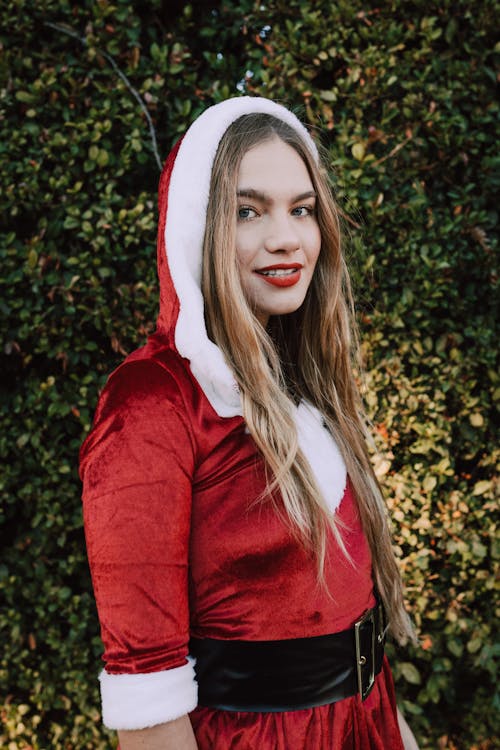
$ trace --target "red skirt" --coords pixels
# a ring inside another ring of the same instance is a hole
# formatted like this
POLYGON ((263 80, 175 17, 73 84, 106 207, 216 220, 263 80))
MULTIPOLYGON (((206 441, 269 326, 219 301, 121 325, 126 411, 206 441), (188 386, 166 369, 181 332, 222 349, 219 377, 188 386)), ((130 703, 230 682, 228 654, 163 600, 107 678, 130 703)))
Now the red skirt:
POLYGON ((232 712, 206 708, 196 708, 190 715, 199 750, 404 750, 398 724, 393 680, 389 665, 385 657, 383 667, 368 698, 363 703, 357 695, 332 704, 303 710, 275 713, 232 712))

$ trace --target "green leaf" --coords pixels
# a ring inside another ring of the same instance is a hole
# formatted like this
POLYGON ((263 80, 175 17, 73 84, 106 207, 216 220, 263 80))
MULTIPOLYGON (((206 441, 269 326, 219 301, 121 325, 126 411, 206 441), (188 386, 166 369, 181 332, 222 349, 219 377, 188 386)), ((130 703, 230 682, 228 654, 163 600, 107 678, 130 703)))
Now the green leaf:
POLYGON ((31 103, 35 101, 35 96, 31 93, 27 91, 21 90, 16 92, 15 97, 18 101, 25 103, 31 103))
POLYGON ((321 99, 327 102, 336 102, 337 100, 337 96, 336 92, 328 90, 324 90, 320 92, 320 95, 321 99))
POLYGON ((492 482, 489 480, 481 480, 474 485, 473 492, 473 496, 478 496, 483 495, 489 492, 492 488, 492 482))
POLYGON ((107 165, 109 161, 109 154, 106 150, 102 149, 100 149, 98 153, 96 161, 100 167, 103 167, 107 165))
POLYGON ((419 672, 416 667, 412 663, 408 662, 404 662, 399 665, 399 669, 405 680, 410 683, 416 685, 421 684, 421 677, 419 672))
POLYGON ((364 144, 360 143, 355 143, 351 148, 352 155, 359 161, 361 161, 365 158, 366 150, 364 144))

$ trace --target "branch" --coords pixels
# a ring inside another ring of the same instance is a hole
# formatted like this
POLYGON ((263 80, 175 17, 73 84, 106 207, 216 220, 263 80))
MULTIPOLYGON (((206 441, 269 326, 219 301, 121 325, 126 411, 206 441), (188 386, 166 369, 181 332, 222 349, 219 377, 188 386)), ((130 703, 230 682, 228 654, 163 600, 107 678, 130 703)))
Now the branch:
POLYGON ((357 229, 361 229, 361 224, 360 224, 355 221, 347 214, 337 205, 337 211, 342 218, 357 229))
POLYGON ((381 158, 371 163, 371 167, 377 166, 391 158, 396 154, 411 140, 411 136, 408 137, 402 142, 398 144, 387 154, 381 158))
MULTIPOLYGON (((157 165, 160 171, 162 170, 162 163, 160 158, 158 149, 155 129, 150 115, 140 95, 132 85, 127 77, 118 66, 112 56, 100 48, 96 48, 97 53, 106 59, 116 73, 139 104, 145 116, 148 123, 153 152, 156 160, 157 165)), ((81 36, 73 30, 61 25, 49 22, 44 22, 44 25, 50 27, 79 41, 84 47, 88 46, 86 38, 81 36)))

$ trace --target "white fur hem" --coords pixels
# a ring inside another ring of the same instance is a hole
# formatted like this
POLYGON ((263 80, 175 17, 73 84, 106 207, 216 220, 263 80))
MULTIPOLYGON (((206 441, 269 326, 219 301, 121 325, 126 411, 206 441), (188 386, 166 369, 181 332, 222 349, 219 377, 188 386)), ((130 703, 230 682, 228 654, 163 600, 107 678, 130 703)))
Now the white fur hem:
POLYGON ((103 724, 110 729, 126 730, 143 729, 179 718, 194 709, 197 704, 197 685, 193 665, 195 660, 189 659, 187 664, 176 668, 159 672, 135 674, 110 674, 103 670, 99 676, 101 692, 103 724))

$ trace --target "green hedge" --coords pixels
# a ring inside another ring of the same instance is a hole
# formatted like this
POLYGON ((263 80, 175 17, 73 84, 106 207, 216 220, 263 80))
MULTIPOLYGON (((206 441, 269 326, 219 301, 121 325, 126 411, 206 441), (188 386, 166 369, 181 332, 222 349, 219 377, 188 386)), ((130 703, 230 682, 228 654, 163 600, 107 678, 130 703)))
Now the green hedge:
POLYGON ((144 107, 152 119, 162 160, 179 133, 209 104, 244 91, 284 100, 315 128, 331 161, 334 185, 345 219, 357 290, 366 373, 366 398, 374 426, 374 461, 386 488, 410 608, 421 635, 421 649, 391 652, 400 700, 425 749, 498 748, 494 572, 498 564, 494 488, 496 452, 492 416, 497 389, 494 262, 499 183, 494 33, 500 9, 496 1, 426 0, 377 3, 283 0, 206 3, 42 0, 6 0, 0 12, 2 110, 0 120, 1 333, 0 437, 1 477, 1 642, 2 747, 64 750, 109 747, 113 740, 101 729, 96 677, 101 649, 84 548, 76 456, 107 373, 153 329, 157 299, 155 259, 157 160, 144 107))

